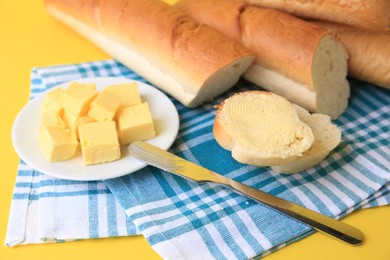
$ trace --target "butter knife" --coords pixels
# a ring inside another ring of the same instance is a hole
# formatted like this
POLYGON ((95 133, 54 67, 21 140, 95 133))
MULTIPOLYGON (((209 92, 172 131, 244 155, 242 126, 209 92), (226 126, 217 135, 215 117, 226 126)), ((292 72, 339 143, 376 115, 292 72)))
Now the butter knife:
POLYGON ((248 197, 264 204, 310 226, 319 231, 332 236, 353 245, 358 245, 362 243, 364 237, 361 231, 349 225, 298 205, 288 201, 269 194, 233 180, 177 156, 148 143, 140 141, 132 143, 128 148, 131 155, 146 163, 161 169, 175 174, 185 178, 199 183, 208 182, 213 182, 229 188, 240 194, 248 197))

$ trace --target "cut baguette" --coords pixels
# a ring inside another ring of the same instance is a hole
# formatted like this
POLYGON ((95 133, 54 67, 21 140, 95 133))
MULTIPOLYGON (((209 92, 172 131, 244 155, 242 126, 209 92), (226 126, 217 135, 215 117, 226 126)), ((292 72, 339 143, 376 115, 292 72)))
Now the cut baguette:
POLYGON ((329 22, 311 21, 317 24, 324 27, 337 35, 347 50, 349 55, 348 66, 348 74, 352 77, 375 84, 386 89, 390 89, 390 33, 370 30, 364 30, 354 27, 329 22))
POLYGON ((326 1, 310 0, 245 0, 250 4, 257 5, 263 7, 272 8, 287 12, 299 16, 307 18, 336 22, 363 28, 381 30, 388 30, 390 25, 390 0, 326 0, 326 1))
POLYGON ((350 93, 349 84, 346 78, 347 72, 347 53, 341 42, 325 29, 320 26, 313 24, 279 11, 249 6, 244 1, 220 0, 181 0, 175 5, 188 15, 199 22, 213 27, 233 39, 240 42, 256 55, 256 61, 242 77, 265 89, 283 96, 289 100, 311 111, 326 114, 334 119, 344 112, 347 107, 350 93))
POLYGON ((223 148, 230 150, 234 159, 242 163, 260 166, 272 166, 285 164, 294 161, 310 148, 314 140, 313 134, 309 126, 299 120, 297 113, 291 103, 284 98, 271 92, 259 91, 246 91, 237 93, 223 101, 218 107, 213 127, 213 133, 216 140, 223 148))
POLYGON ((294 161, 283 165, 270 167, 275 171, 281 173, 297 173, 308 169, 318 164, 323 161, 332 150, 337 147, 341 140, 341 132, 339 128, 331 122, 330 117, 322 114, 311 114, 306 110, 301 107, 294 105, 297 112, 300 120, 308 125, 311 129, 314 135, 314 141, 312 145, 309 150, 305 151, 302 156, 298 158, 294 161))
POLYGON ((200 25, 194 22, 177 9, 161 1, 155 0, 123 0, 101 1, 87 0, 83 1, 71 0, 46 0, 45 3, 48 13, 75 30, 101 48, 113 57, 136 72, 150 82, 173 96, 186 106, 193 107, 210 100, 233 86, 238 80, 240 76, 253 63, 253 55, 244 47, 205 25, 200 25))

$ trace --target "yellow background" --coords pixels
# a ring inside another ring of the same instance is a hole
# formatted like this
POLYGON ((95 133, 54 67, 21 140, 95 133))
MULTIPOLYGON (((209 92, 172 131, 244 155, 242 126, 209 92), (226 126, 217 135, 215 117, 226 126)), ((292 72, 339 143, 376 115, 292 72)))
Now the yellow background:
MULTIPOLYGON (((109 59, 110 57, 81 37, 48 16, 44 9, 42 1, 32 0, 21 1, 13 0, 1 0, 0 5, 0 120, 0 152, 0 238, 3 243, 5 237, 12 194, 19 159, 13 148, 11 141, 11 132, 13 121, 19 111, 28 102, 30 73, 32 67, 37 67, 109 59)), ((322 234, 315 234, 299 242, 293 244, 266 257, 270 260, 287 259, 384 259, 390 259, 390 206, 364 210, 347 216, 343 221, 360 229, 364 232, 366 240, 363 246, 353 247, 339 242, 334 239, 322 234)), ((54 244, 30 245, 9 248, 0 244, 0 260, 29 259, 123 259, 160 259, 158 255, 154 252, 142 236, 107 239, 100 239, 54 244)), ((189 245, 189 250, 197 250, 189 245)))

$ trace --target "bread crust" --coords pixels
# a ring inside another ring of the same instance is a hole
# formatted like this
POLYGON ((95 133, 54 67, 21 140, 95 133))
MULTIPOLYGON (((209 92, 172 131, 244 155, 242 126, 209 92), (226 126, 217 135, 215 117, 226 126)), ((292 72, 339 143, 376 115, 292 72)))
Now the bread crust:
POLYGON ((250 6, 243 1, 205 0, 182 0, 176 3, 176 6, 198 22, 206 24, 222 32, 236 41, 241 42, 256 55, 256 63, 261 65, 267 68, 278 72, 294 80, 303 84, 308 88, 313 89, 312 75, 312 66, 313 56, 320 39, 330 33, 322 27, 297 18, 285 13, 274 10, 250 6))
MULTIPOLYGON (((211 90, 210 94, 217 95, 234 85, 242 73, 249 67, 253 60, 253 54, 241 45, 231 40, 207 26, 198 24, 186 16, 180 11, 161 1, 151 0, 85 0, 81 1, 75 0, 46 0, 45 4, 49 13, 63 21, 62 17, 68 16, 85 26, 93 33, 98 33, 101 38, 106 38, 138 53, 152 66, 176 80, 185 93, 192 96, 197 102, 187 98, 184 102, 181 92, 167 91, 184 104, 190 106, 195 106, 212 98, 212 96, 205 95, 199 100, 198 95, 204 87, 211 88, 207 83, 213 75, 228 67, 237 68, 229 72, 236 75, 229 82, 225 82, 218 91, 211 90)), ((114 58, 121 60, 121 55, 115 52, 109 41, 106 42, 106 50, 115 55, 114 58)), ((167 87, 156 85, 166 91, 167 87)), ((149 75, 146 72, 143 76, 147 79, 149 75)), ((94 41, 100 46, 101 40, 94 41)), ((132 65, 130 60, 124 65, 132 65)))
POLYGON ((306 0, 302 1, 296 0, 246 0, 247 3, 263 7, 272 8, 287 12, 301 17, 320 20, 331 21, 368 29, 383 30, 389 30, 390 22, 390 1, 386 0, 315 0, 306 0))

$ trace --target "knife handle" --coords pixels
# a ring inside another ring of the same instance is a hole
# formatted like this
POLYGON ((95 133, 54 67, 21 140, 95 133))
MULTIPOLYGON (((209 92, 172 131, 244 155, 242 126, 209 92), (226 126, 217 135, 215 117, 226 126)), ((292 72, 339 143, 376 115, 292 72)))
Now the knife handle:
POLYGON ((297 220, 307 224, 319 231, 337 238, 352 245, 358 245, 363 242, 364 236, 362 232, 358 229, 342 222, 331 218, 293 203, 269 194, 233 180, 225 178, 228 180, 219 183, 229 187, 241 194, 251 198, 277 210, 297 220))

